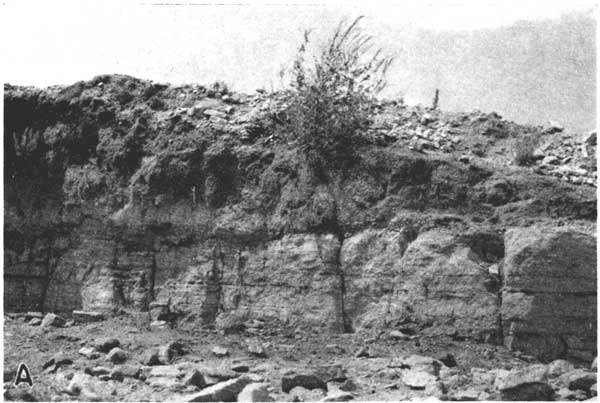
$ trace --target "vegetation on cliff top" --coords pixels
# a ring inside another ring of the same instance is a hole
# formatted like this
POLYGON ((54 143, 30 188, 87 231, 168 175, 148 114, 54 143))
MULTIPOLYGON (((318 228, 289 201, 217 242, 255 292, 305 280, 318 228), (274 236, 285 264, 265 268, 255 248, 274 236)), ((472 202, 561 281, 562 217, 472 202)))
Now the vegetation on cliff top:
POLYGON ((319 50, 311 63, 307 60, 307 51, 310 46, 310 31, 305 31, 303 40, 293 65, 291 87, 289 91, 290 103, 287 112, 289 131, 304 153, 310 165, 319 172, 328 167, 339 168, 353 161, 355 145, 359 142, 359 134, 368 127, 372 98, 386 86, 385 75, 394 58, 386 55, 382 49, 374 46, 373 37, 365 34, 359 25, 362 17, 358 17, 348 24, 346 20, 342 20, 324 46, 319 50))

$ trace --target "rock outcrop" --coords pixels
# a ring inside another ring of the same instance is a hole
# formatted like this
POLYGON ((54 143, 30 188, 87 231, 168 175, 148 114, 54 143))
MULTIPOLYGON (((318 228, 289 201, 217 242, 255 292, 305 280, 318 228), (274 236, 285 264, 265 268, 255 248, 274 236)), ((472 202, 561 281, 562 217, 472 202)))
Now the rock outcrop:
POLYGON ((563 132, 508 123, 496 114, 449 114, 387 101, 373 106, 373 122, 357 152, 357 161, 344 172, 333 169, 324 175, 310 169, 298 147, 285 134, 285 96, 278 94, 239 95, 214 93, 201 86, 172 87, 121 76, 100 76, 91 81, 43 90, 5 85, 4 310, 54 312, 69 317, 74 309, 105 317, 122 310, 149 312, 159 328, 190 320, 228 332, 240 330, 251 320, 337 332, 389 328, 410 336, 419 333, 500 342, 546 359, 567 357, 590 361, 595 355, 596 319, 595 159, 588 154, 595 142, 586 140, 586 156, 576 147, 550 165, 580 170, 582 181, 560 180, 539 167, 507 166, 508 149, 519 136, 534 133, 546 139, 555 156, 564 150, 563 132))
POLYGON ((592 236, 564 228, 532 227, 528 228, 509 229, 506 233, 506 256, 503 263, 502 318, 506 344, 511 347, 545 359, 567 356, 573 358, 591 362, 596 355, 597 331, 596 317, 597 319, 596 239, 592 236))

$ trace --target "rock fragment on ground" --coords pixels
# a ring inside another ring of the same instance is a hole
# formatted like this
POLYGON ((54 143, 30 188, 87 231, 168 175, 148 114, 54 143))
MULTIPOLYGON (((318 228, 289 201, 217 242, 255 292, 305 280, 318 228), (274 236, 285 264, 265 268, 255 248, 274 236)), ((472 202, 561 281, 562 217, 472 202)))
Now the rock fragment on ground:
POLYGON ((120 345, 120 343, 118 339, 114 338, 100 338, 100 339, 93 341, 91 344, 96 350, 103 353, 107 353, 111 351, 113 348, 121 346, 120 345))
POLYGON ((65 325, 66 321, 65 319, 58 315, 51 313, 47 313, 44 317, 41 323, 42 328, 43 327, 50 327, 48 326, 56 327, 60 327, 64 325, 65 325))
POLYGON ((272 402, 273 400, 269 393, 268 389, 268 385, 264 383, 250 383, 244 387, 244 388, 239 394, 237 398, 237 402, 272 402))
POLYGON ((93 322, 102 321, 106 318, 103 313, 94 311, 87 311, 75 310, 72 314, 73 319, 75 323, 88 323, 93 322))
POLYGON ((118 364, 122 363, 127 360, 128 356, 127 352, 126 352, 122 349, 118 347, 114 347, 116 348, 111 349, 107 355, 105 359, 113 363, 118 364))
POLYGON ((95 359, 100 357, 100 353, 93 347, 87 346, 85 346, 80 349, 79 349, 78 353, 89 359, 95 359))
POLYGON ((283 392, 287 393, 294 388, 298 386, 310 390, 317 389, 321 389, 327 392, 327 384, 320 378, 314 374, 290 374, 282 376, 281 386, 283 392))
POLYGON ((252 382, 250 379, 242 375, 241 377, 237 378, 210 386, 197 393, 187 397, 185 400, 189 402, 235 402, 238 396, 245 386, 252 382))

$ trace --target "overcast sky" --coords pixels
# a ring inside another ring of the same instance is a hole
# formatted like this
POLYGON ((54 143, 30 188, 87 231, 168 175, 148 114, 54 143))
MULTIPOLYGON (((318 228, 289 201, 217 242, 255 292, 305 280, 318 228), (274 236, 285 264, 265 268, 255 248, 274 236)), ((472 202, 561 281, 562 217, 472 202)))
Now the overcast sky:
POLYGON ((397 55, 397 61, 390 73, 387 96, 402 96, 410 103, 430 103, 435 88, 441 88, 441 108, 457 110, 483 109, 497 111, 516 121, 538 123, 554 118, 577 130, 590 130, 595 124, 595 1, 491 1, 479 0, 379 2, 373 1, 335 3, 314 1, 287 4, 275 1, 264 2, 220 1, 221 5, 202 0, 196 2, 176 1, 103 2, 13 1, 2 1, 3 59, 3 81, 14 84, 42 86, 71 83, 105 73, 121 73, 162 82, 183 83, 223 80, 235 89, 245 91, 278 86, 280 68, 289 66, 305 28, 313 28, 316 42, 328 35, 342 16, 366 15, 364 26, 384 47, 397 55))

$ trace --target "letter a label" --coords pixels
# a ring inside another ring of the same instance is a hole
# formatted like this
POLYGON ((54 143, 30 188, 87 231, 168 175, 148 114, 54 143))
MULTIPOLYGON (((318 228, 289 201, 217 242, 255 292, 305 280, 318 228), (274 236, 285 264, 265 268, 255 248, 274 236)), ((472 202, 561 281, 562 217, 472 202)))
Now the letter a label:
POLYGON ((25 383, 29 384, 30 387, 32 387, 33 383, 28 367, 23 363, 21 363, 18 368, 16 376, 14 383, 15 386, 17 386, 21 383, 25 383))

